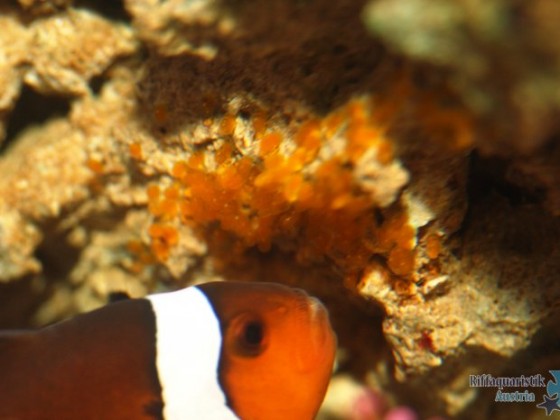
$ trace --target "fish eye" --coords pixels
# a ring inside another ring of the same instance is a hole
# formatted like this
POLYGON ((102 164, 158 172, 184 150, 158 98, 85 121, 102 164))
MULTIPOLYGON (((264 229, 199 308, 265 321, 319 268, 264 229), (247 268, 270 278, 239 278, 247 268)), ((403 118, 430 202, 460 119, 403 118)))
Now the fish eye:
POLYGON ((242 317, 235 329, 235 347, 239 355, 245 357, 255 357, 262 353, 265 347, 265 326, 263 320, 253 317, 242 317))
POLYGON ((251 321, 246 324, 244 328, 244 339, 246 344, 250 346, 258 346, 261 344, 263 337, 263 327, 261 323, 257 321, 251 321))

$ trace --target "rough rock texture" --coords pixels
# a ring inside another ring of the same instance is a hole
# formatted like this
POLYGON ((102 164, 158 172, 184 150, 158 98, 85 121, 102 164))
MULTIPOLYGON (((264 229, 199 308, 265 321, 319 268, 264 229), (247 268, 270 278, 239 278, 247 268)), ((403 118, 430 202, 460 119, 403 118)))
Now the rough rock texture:
POLYGON ((492 138, 482 140, 477 144, 482 151, 504 154, 535 151, 557 133, 558 127, 557 115, 560 105, 560 88, 557 75, 560 70, 557 21, 560 17, 560 7, 555 0, 540 0, 530 3, 501 0, 488 2, 476 0, 408 0, 404 2, 396 0, 378 0, 369 3, 364 15, 368 28, 385 40, 390 46, 412 58, 440 66, 451 71, 448 81, 461 95, 474 112, 487 124, 492 138))
MULTIPOLYGON (((42 325, 104 304, 112 291, 125 291, 134 296, 213 279, 270 280, 306 288, 327 303, 340 343, 337 372, 322 418, 378 418, 405 404, 423 415, 474 418, 507 418, 520 405, 493 403, 495 392, 469 387, 469 374, 518 375, 557 369, 560 289, 560 174, 558 134, 558 51, 552 17, 558 15, 553 0, 514 5, 508 2, 436 1, 268 1, 266 7, 243 1, 133 0, 117 3, 23 0, 2 6, 0 20, 0 200, 0 327, 42 325), (525 21, 534 22, 529 31, 518 30, 525 21)), ((523 413, 528 418, 539 412, 534 403, 523 413)))
POLYGON ((558 182, 554 182, 559 176, 557 168, 559 122, 557 116, 560 109, 560 52, 557 40, 560 33, 557 23, 560 18, 560 4, 554 0, 540 0, 532 2, 454 0, 377 0, 369 2, 363 14, 367 27, 391 48, 421 63, 438 66, 440 72, 445 72, 446 84, 459 95, 477 118, 480 135, 475 138, 477 150, 482 153, 508 157, 508 182, 535 193, 545 195, 547 209, 556 215, 560 214, 558 182))

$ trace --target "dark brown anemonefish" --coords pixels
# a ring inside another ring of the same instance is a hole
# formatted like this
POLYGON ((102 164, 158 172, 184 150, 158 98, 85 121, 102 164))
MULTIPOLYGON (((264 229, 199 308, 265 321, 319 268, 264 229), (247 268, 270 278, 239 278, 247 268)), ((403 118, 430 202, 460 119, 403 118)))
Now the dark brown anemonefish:
POLYGON ((151 295, 146 298, 125 300, 36 331, 0 332, 0 420, 81 420, 154 419, 177 420, 310 420, 314 418, 324 397, 333 365, 336 341, 327 313, 322 304, 302 291, 271 283, 216 282, 190 287, 174 292, 151 295))

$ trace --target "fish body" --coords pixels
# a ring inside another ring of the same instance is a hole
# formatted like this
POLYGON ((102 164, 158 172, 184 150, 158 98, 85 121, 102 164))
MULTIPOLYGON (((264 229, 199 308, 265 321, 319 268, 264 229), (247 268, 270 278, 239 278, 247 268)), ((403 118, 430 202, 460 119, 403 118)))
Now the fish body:
POLYGON ((241 419, 246 420, 313 420, 323 399, 332 369, 336 340, 325 309, 318 301, 299 290, 271 283, 216 282, 190 287, 174 292, 152 295, 145 298, 120 301, 60 323, 34 331, 0 333, 0 420, 65 420, 112 419, 219 420, 241 419))

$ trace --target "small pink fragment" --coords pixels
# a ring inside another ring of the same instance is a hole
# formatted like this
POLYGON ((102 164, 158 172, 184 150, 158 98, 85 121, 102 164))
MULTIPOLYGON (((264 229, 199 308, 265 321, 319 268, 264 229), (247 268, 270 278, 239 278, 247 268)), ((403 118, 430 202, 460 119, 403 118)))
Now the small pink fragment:
POLYGON ((381 395, 371 390, 365 390, 354 402, 349 420, 382 420, 386 407, 386 403, 381 395))
POLYGON ((418 420, 418 416, 416 414, 412 409, 408 407, 401 406, 392 409, 388 412, 384 419, 385 420, 418 420))

